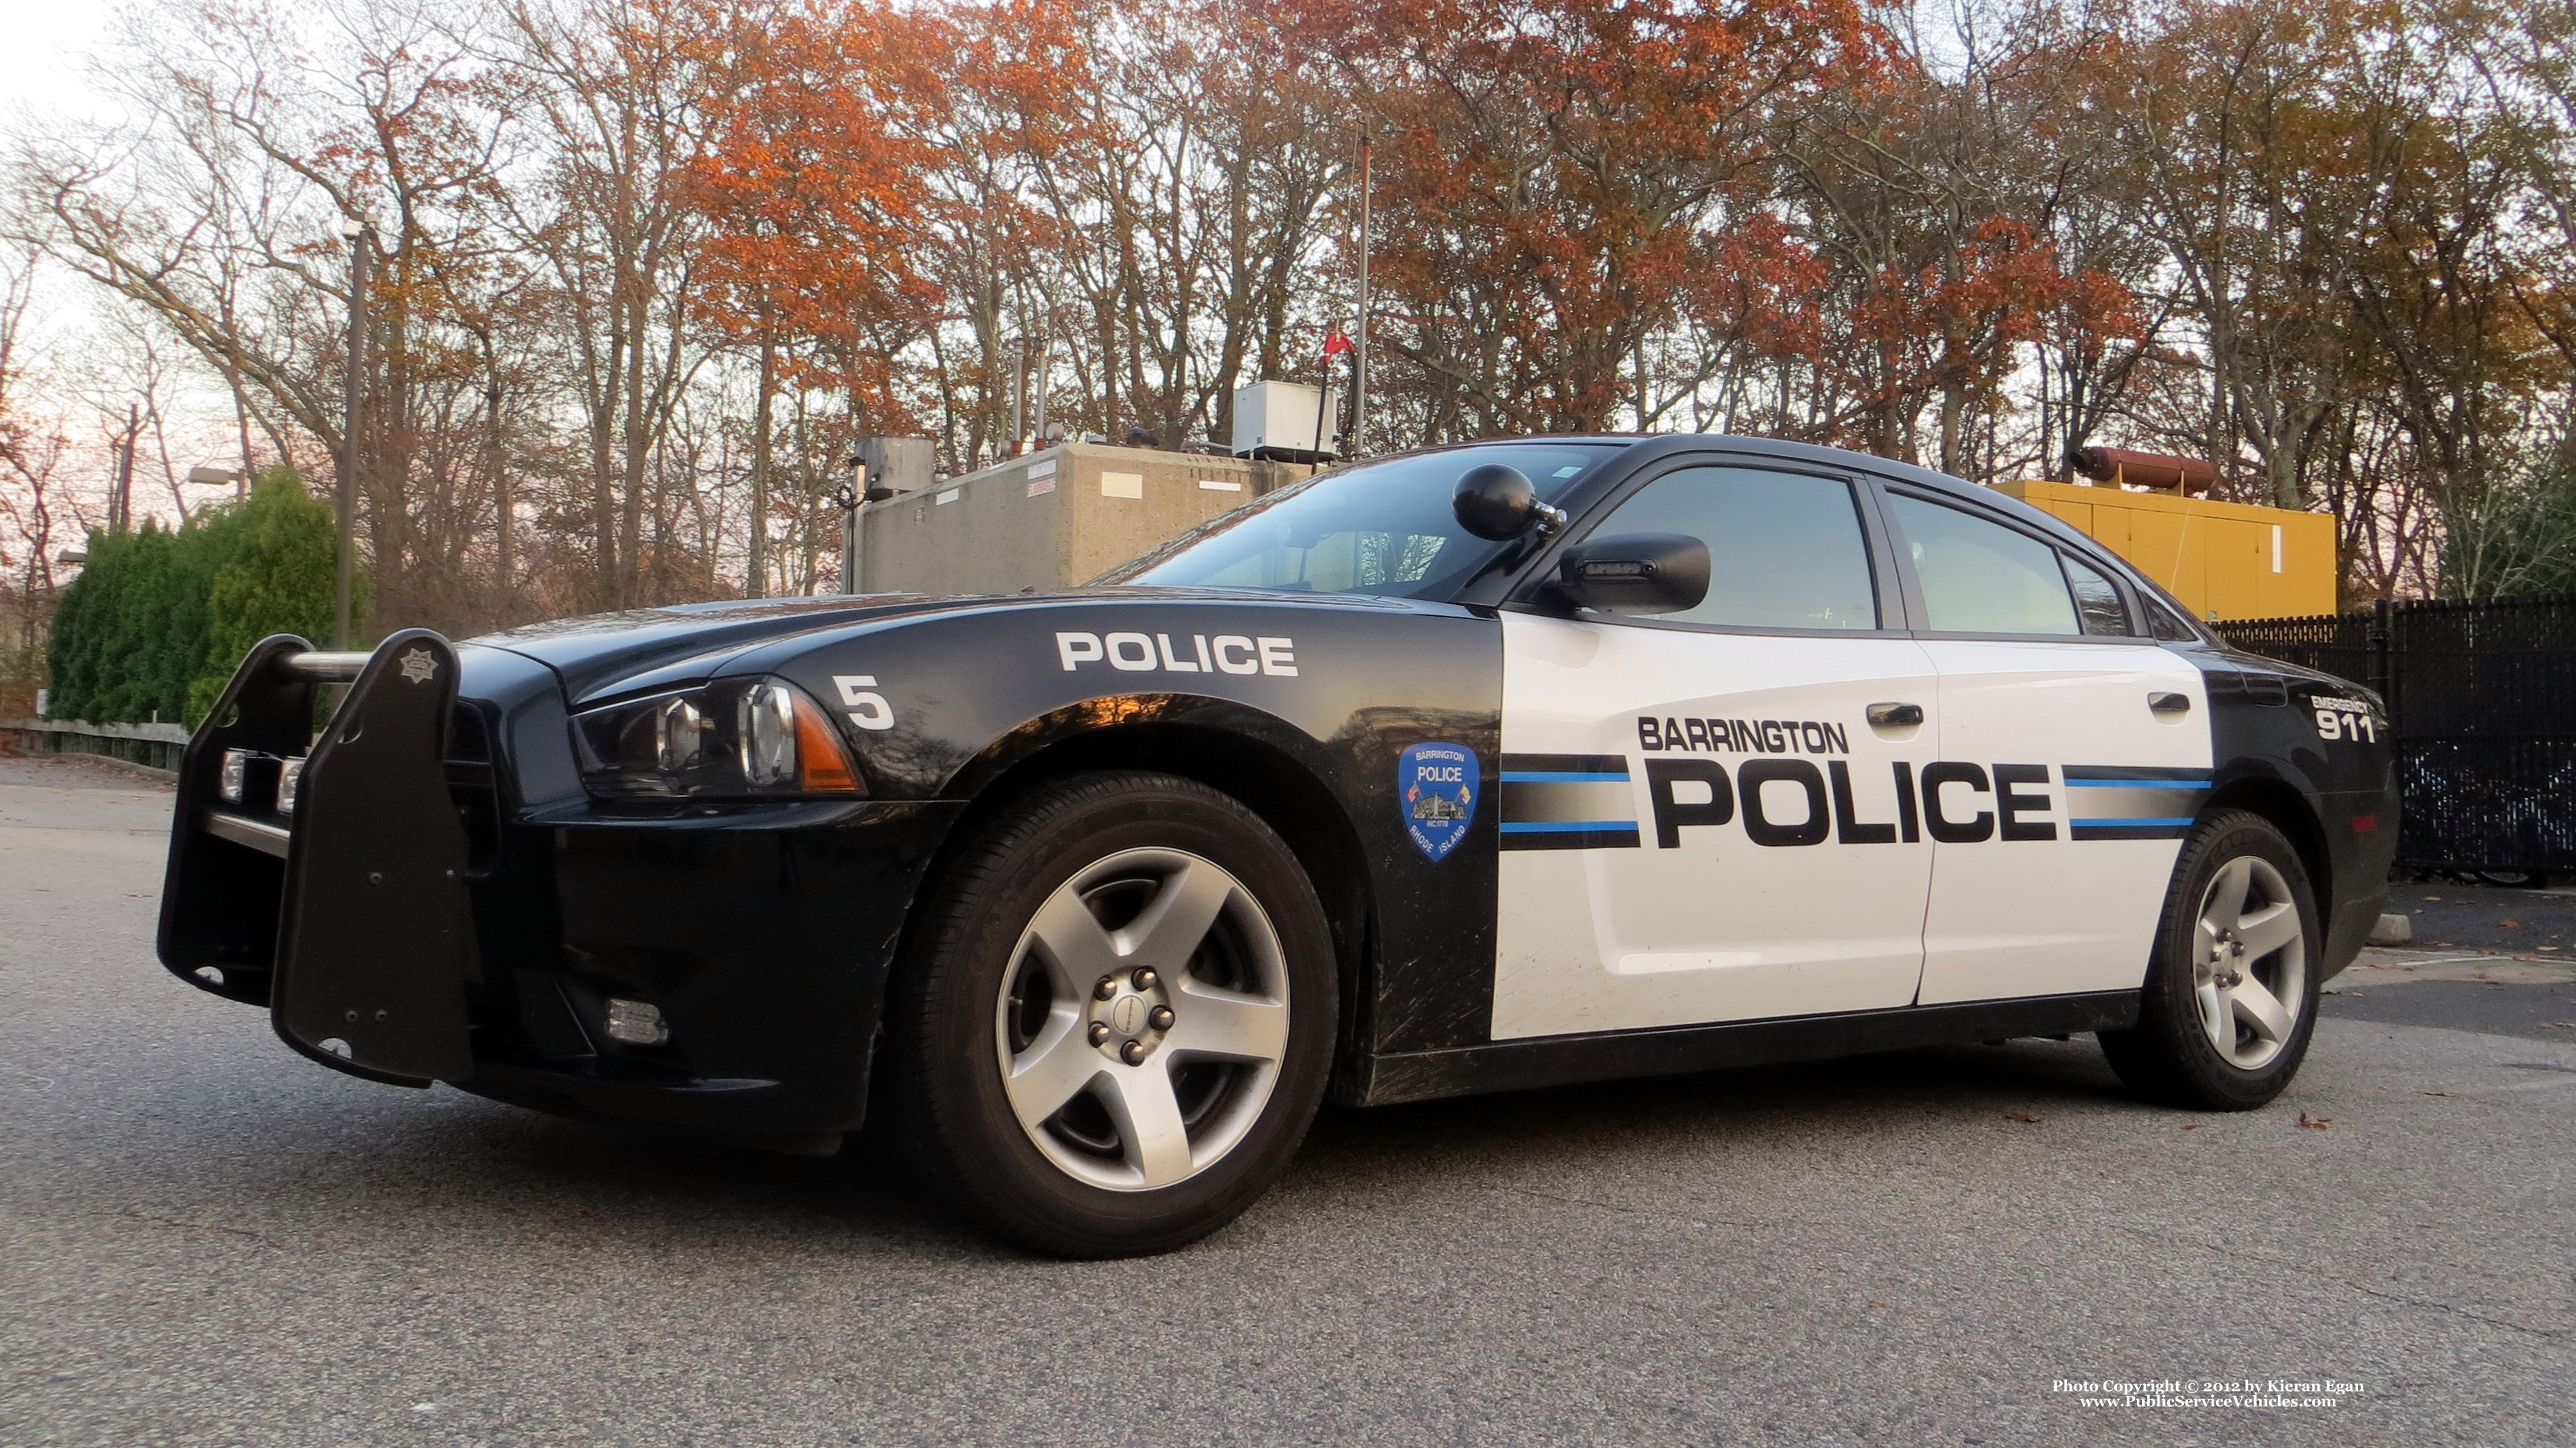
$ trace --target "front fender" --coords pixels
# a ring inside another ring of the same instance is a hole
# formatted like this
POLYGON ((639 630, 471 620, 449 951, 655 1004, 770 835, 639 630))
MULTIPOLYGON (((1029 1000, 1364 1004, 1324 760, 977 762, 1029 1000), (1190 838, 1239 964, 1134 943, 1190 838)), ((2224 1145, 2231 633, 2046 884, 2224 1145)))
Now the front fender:
POLYGON ((1282 758, 1320 784, 1344 816, 1376 910, 1363 1004, 1371 1021, 1369 1050, 1433 1049, 1485 1040, 1489 1024, 1498 847, 1497 814, 1486 802, 1498 777, 1502 631, 1492 615, 1455 606, 1357 598, 1104 593, 984 605, 801 636, 734 658, 724 673, 772 673, 795 681, 834 709, 875 798, 971 800, 1029 760, 1076 742, 1123 730, 1186 729, 1199 739, 1240 739, 1264 769, 1282 758), (1462 840, 1436 858, 1407 831, 1397 763, 1408 746, 1432 741, 1465 747, 1478 761, 1477 807, 1462 840))

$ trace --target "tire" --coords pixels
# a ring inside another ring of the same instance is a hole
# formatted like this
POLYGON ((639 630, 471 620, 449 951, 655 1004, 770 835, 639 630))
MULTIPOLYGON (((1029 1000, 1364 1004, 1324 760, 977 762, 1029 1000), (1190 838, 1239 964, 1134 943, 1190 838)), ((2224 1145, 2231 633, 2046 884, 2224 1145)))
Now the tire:
POLYGON ((1312 1121, 1330 1075, 1339 998, 1330 930, 1310 880, 1280 837, 1236 800, 1190 780, 1151 772, 1077 774, 1039 787, 974 837, 936 891, 888 997, 888 1133, 932 1185, 992 1231, 1042 1253, 1083 1259, 1170 1251, 1217 1230, 1245 1210, 1285 1169, 1312 1121))
POLYGON ((2317 961, 2324 938, 2311 885, 2294 847, 2270 821, 2243 811, 2222 811, 2199 823, 2183 847, 2169 891, 2135 1028, 2098 1033, 2111 1067, 2135 1095, 2162 1104, 2209 1110, 2247 1110, 2267 1104, 2287 1086, 2304 1058, 2314 1026, 2318 986, 2317 961))

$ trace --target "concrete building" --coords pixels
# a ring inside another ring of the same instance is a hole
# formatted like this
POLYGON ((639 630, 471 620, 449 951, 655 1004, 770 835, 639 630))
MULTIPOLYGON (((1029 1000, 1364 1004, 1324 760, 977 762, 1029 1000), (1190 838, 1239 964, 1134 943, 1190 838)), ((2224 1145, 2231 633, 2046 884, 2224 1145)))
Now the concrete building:
POLYGON ((1004 593, 1081 584, 1179 534, 1312 472, 1303 465, 1075 442, 1056 446, 864 507, 860 516, 857 592, 1004 593))

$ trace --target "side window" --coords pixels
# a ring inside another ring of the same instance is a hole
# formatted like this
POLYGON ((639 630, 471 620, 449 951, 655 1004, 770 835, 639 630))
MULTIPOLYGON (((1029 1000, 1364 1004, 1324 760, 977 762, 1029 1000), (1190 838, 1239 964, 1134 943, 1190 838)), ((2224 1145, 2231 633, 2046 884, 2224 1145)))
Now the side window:
POLYGON ((1874 579, 1852 487, 1841 480, 1747 468, 1705 466, 1684 469, 1657 479, 1617 507, 1590 536, 1655 532, 1684 534, 1703 540, 1711 555, 1711 582, 1704 602, 1689 611, 1657 616, 1662 620, 1759 628, 1868 630, 1880 627, 1874 579))
POLYGON ((2127 612, 2117 588, 2108 577, 2087 563, 2070 555, 2061 555, 2068 581, 2071 586, 2083 632, 2088 635, 2127 636, 2132 633, 2127 612))
POLYGON ((1955 508, 1892 492, 1888 497, 1906 541, 1925 604, 1928 630, 1948 632, 2075 635, 2081 632, 2075 602, 2056 549, 2029 536, 1955 508))

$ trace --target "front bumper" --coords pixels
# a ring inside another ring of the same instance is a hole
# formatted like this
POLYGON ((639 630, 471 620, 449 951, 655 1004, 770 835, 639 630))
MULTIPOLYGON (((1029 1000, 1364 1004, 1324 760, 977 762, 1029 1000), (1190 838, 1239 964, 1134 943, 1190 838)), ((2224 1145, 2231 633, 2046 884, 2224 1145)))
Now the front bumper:
POLYGON ((563 778, 569 750, 559 688, 532 664, 501 671, 524 698, 459 697, 459 654, 433 633, 407 631, 367 658, 310 654, 299 639, 270 640, 255 650, 184 756, 159 941, 164 964, 199 988, 269 1008, 279 1036, 306 1056, 371 1079, 423 1087, 433 1080, 538 1109, 787 1142, 845 1133, 860 1125, 884 984, 922 875, 963 805, 945 802, 784 802, 609 814, 575 793, 530 801, 522 782, 563 778), (223 798, 217 780, 226 749, 306 756, 292 816, 223 798), (668 1028, 666 1040, 619 1042, 605 1030, 610 999, 650 1003, 668 1028), (355 687, 318 736, 306 733, 317 685, 353 677, 355 687))
POLYGON ((473 1073, 453 1084, 494 1098, 568 1114, 658 1122, 700 1131, 780 1138, 847 1132, 860 1126, 884 986, 912 900, 935 849, 962 807, 948 802, 736 806, 656 819, 557 816, 508 826, 496 869, 471 890, 481 978, 467 996, 474 1027, 473 1073), (621 1044, 605 1030, 609 999, 650 1003, 669 1028, 666 1043, 621 1044))

